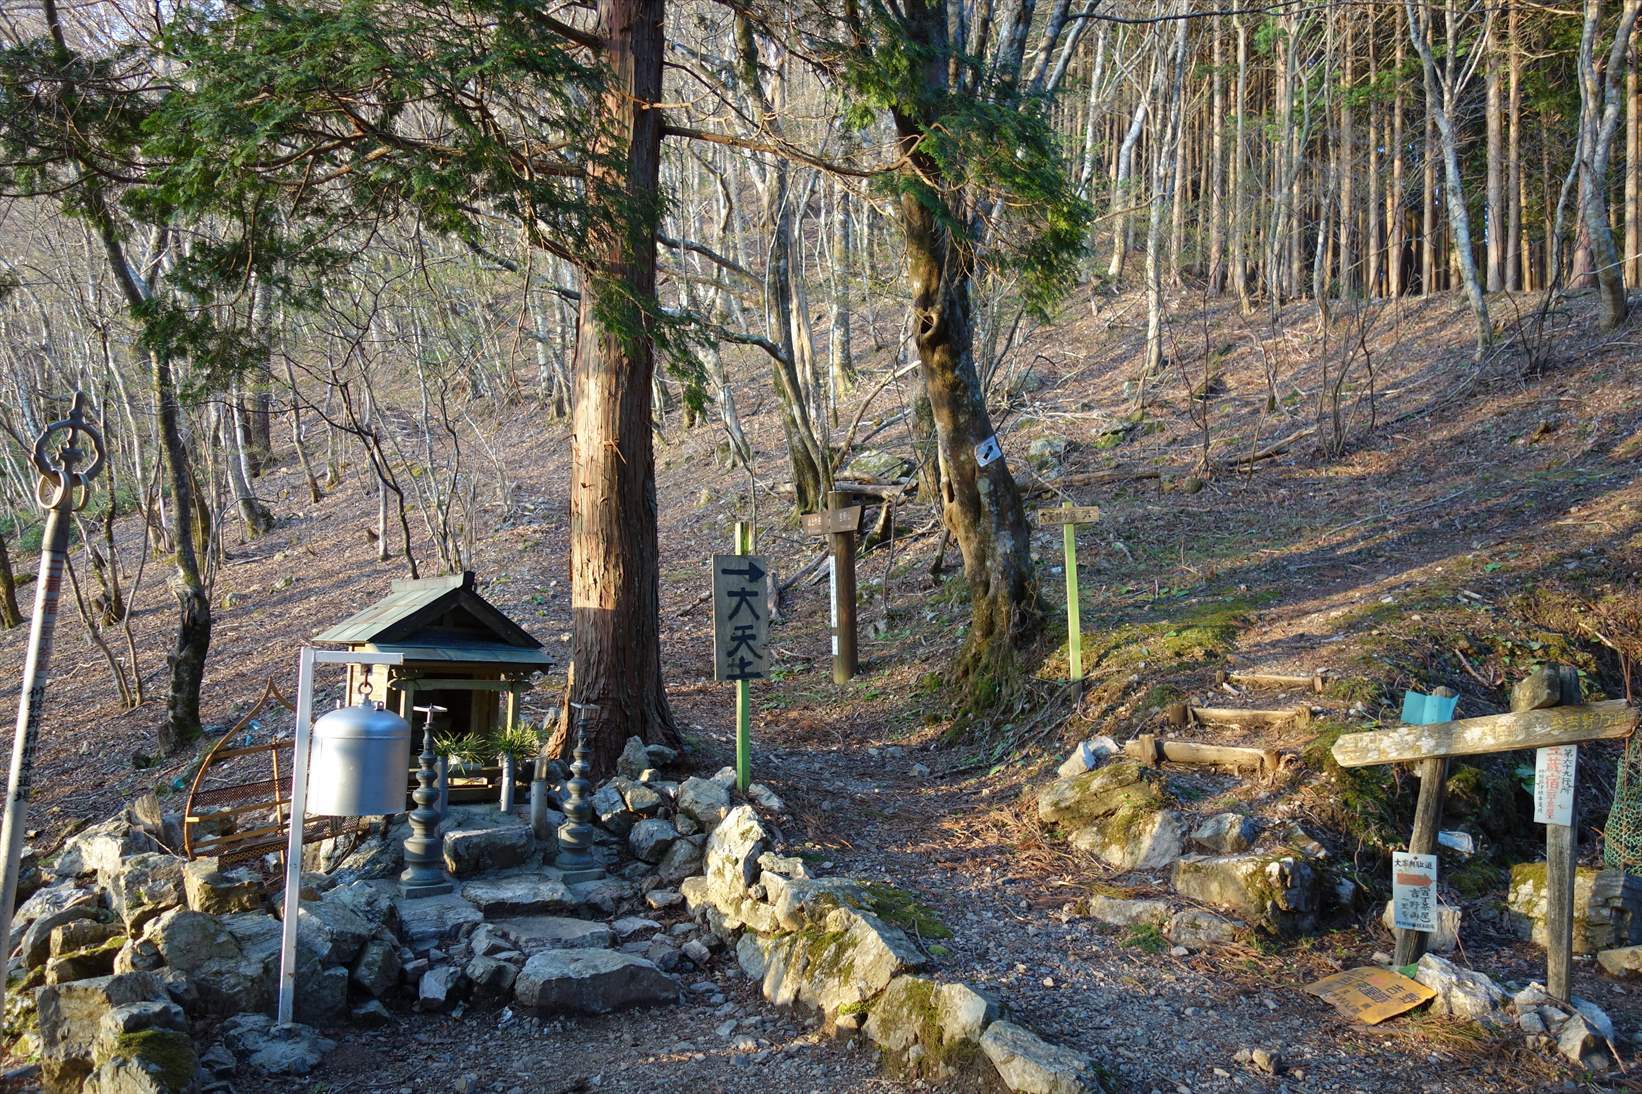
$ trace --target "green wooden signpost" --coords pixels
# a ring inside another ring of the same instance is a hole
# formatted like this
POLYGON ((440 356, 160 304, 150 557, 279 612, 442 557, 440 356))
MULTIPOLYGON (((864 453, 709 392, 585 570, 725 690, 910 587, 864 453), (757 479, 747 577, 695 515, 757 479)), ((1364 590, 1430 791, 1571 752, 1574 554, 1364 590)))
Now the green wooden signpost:
POLYGON ((736 554, 713 556, 712 575, 714 611, 715 679, 736 683, 736 778, 738 789, 745 792, 750 782, 750 681, 767 678, 769 617, 768 608, 768 567, 765 559, 752 554, 752 537, 748 524, 738 521, 735 528, 736 554))
POLYGON ((1083 675, 1081 649, 1081 630, 1076 547, 1076 528, 1079 524, 1094 523, 1100 519, 1099 506, 1074 506, 1066 500, 1060 509, 1038 509, 1038 522, 1044 526, 1061 525, 1063 530, 1068 636, 1069 678, 1073 682, 1081 681, 1083 675))

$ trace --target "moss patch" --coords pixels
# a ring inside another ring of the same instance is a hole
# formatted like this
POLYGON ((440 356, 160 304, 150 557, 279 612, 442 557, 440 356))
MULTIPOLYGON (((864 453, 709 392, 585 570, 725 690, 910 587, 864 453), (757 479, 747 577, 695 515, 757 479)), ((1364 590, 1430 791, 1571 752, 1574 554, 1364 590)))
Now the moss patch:
POLYGON ((1168 949, 1168 943, 1157 925, 1148 923, 1134 924, 1123 935, 1124 944, 1151 954, 1160 954, 1168 949))
POLYGON ((881 919, 922 939, 947 939, 952 937, 952 932, 932 910, 919 903, 911 894, 886 883, 868 881, 861 884, 868 894, 869 910, 881 919))
POLYGON ((158 1077, 168 1089, 179 1090, 187 1088, 194 1078, 198 1065, 198 1059, 190 1035, 176 1030, 150 1029, 121 1034, 115 1042, 113 1051, 108 1058, 123 1056, 159 1067, 158 1077))
POLYGON ((1343 831, 1365 844, 1383 851, 1401 847, 1405 830, 1412 817, 1413 795, 1408 789, 1397 784, 1389 766, 1381 765, 1357 768, 1342 768, 1333 759, 1331 749, 1341 735, 1360 728, 1343 721, 1327 720, 1317 724, 1317 733, 1301 752, 1302 760, 1310 767, 1324 773, 1334 790, 1319 801, 1319 820, 1343 831))

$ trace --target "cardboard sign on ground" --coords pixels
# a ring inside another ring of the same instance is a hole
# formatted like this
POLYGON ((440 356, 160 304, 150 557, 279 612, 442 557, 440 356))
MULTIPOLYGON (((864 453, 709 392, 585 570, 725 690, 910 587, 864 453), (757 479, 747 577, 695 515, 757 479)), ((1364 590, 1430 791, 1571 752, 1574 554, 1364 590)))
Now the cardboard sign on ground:
POLYGON ((1411 1010, 1435 996, 1435 991, 1390 969, 1378 967, 1360 967, 1332 975, 1308 986, 1306 991, 1325 1000, 1344 1016, 1371 1025, 1411 1010))

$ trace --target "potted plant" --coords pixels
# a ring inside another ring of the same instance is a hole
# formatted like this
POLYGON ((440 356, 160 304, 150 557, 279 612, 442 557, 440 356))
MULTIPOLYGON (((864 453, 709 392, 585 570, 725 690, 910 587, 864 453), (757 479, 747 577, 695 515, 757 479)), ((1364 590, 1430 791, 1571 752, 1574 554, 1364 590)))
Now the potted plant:
POLYGON ((438 808, 441 818, 448 813, 450 790, 451 775, 462 776, 474 773, 482 766, 482 758, 486 753, 485 742, 480 735, 471 731, 457 733, 449 730, 436 734, 434 740, 439 778, 438 782, 440 797, 438 808))
POLYGON ((493 736, 492 746, 501 766, 501 784, 499 808, 505 814, 513 809, 516 772, 518 764, 534 756, 541 748, 542 740, 538 728, 525 723, 517 723, 500 728, 493 736))

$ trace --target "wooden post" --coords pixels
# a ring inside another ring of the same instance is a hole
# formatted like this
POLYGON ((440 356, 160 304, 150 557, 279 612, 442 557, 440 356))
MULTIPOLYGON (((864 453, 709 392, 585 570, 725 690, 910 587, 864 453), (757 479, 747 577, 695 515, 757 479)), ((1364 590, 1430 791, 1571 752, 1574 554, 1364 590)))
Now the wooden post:
POLYGON ((1569 1003, 1570 995, 1574 895, 1578 850, 1578 805, 1576 799, 1570 825, 1547 824, 1547 993, 1565 1005, 1569 1003))
MULTIPOLYGON (((1436 849, 1436 838, 1442 819, 1449 762, 1446 756, 1435 756, 1420 760, 1418 770, 1420 782, 1413 829, 1408 847, 1410 854, 1433 854, 1436 849)), ((1424 953, 1429 943, 1429 933, 1420 931, 1395 930, 1394 966, 1399 968, 1416 962, 1424 953)), ((1437 688, 1431 694, 1442 697, 1452 697, 1457 693, 1448 688, 1437 688)))
MULTIPOLYGON (((1069 522, 1063 525, 1063 536, 1067 613, 1069 672, 1069 681, 1078 682, 1083 678, 1079 592, 1076 550, 1076 524, 1069 522)), ((1071 508, 1071 501, 1063 501, 1063 508, 1071 508)))
MULTIPOLYGON (((1578 858, 1578 800, 1575 792, 1568 824, 1546 823, 1547 901, 1546 935, 1547 955, 1546 988, 1549 995, 1566 1006, 1570 1000, 1574 893, 1578 858)), ((1577 670, 1567 665, 1542 665, 1512 691, 1513 711, 1578 704, 1582 696, 1577 670)), ((1573 770, 1577 781, 1577 758, 1573 770)))
MULTIPOLYGON (((739 790, 744 794, 750 783, 750 680, 740 678, 736 683, 736 782, 739 790)), ((753 549, 751 530, 747 523, 738 521, 735 526, 736 553, 740 555, 750 555, 753 549)))
MULTIPOLYGON (((853 531, 833 531, 830 536, 832 561, 833 663, 833 681, 841 685, 854 677, 858 669, 855 552, 855 535, 853 531)), ((848 507, 849 496, 839 490, 828 494, 829 510, 842 511, 848 507)))

